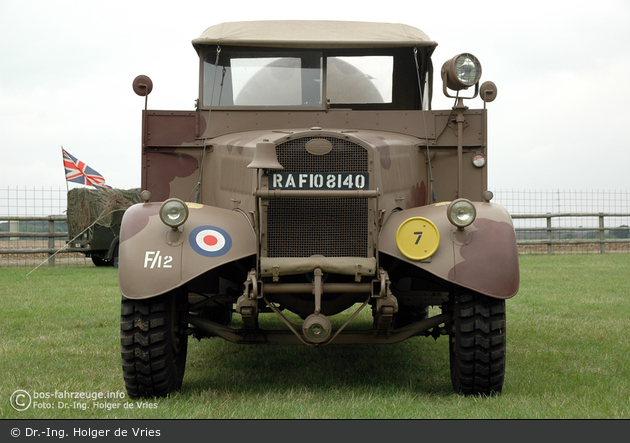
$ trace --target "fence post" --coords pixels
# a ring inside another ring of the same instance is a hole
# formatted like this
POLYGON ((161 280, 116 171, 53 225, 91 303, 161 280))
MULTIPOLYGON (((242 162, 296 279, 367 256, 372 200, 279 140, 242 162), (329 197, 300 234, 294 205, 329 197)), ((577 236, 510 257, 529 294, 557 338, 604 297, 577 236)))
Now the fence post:
MULTIPOLYGON (((19 221, 17 220, 13 220, 9 221, 9 232, 20 232, 19 221)), ((12 241, 17 241, 21 238, 17 237, 10 237, 9 240, 12 241)))
POLYGON ((599 214, 599 227, 600 229, 599 234, 599 238, 601 242, 600 245, 600 253, 603 254, 605 253, 605 246, 606 246, 604 242, 605 238, 604 223, 604 215, 601 211, 599 214))
POLYGON ((550 255, 553 253, 552 240, 552 228, 551 217, 551 213, 547 213, 547 240, 548 238, 547 251, 548 255, 550 255))
MULTIPOLYGON (((51 216, 50 218, 49 216, 48 225, 48 233, 52 235, 55 231, 54 226, 54 221, 51 216)), ((54 267, 55 265, 55 257, 54 253, 50 252, 49 255, 48 266, 50 267, 54 267)), ((48 246, 51 250, 55 248, 55 239, 56 238, 51 235, 48 239, 48 246)))

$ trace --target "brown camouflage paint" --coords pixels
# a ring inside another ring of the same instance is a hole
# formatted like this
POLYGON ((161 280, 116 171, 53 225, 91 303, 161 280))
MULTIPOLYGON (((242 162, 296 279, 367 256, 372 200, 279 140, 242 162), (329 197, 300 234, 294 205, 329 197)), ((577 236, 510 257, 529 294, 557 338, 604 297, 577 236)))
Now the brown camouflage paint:
POLYGON ((389 170, 391 166, 390 153, 390 148, 389 144, 385 141, 385 137, 377 135, 360 132, 356 134, 357 137, 371 144, 379 153, 380 162, 382 169, 389 170))
POLYGON ((427 191, 426 186, 424 180, 419 185, 415 183, 411 189, 412 198, 408 203, 406 209, 423 206, 427 204, 427 191))
POLYGON ((164 148, 157 151, 150 151, 145 154, 145 168, 146 172, 144 176, 143 187, 151 191, 153 201, 162 201, 167 199, 171 196, 170 183, 177 177, 188 177, 198 169, 198 162, 196 158, 191 155, 175 151, 175 148, 164 148))
POLYGON ((123 221, 120 232, 120 241, 121 243, 133 237, 143 230, 149 224, 149 217, 158 215, 161 204, 157 203, 150 204, 146 203, 147 204, 138 204, 134 205, 125 211, 123 218, 123 221))
POLYGON ((232 141, 227 144, 227 151, 231 153, 234 148, 236 148, 236 152, 241 155, 245 146, 258 138, 257 134, 252 136, 247 136, 241 137, 232 141))
POLYGON ((466 244, 462 245, 459 252, 463 261, 457 264, 449 271, 448 280, 477 291, 498 298, 506 299, 515 295, 519 287, 519 273, 518 254, 515 233, 512 225, 506 222, 481 218, 475 221, 473 225, 476 230, 470 233, 470 241, 466 244))

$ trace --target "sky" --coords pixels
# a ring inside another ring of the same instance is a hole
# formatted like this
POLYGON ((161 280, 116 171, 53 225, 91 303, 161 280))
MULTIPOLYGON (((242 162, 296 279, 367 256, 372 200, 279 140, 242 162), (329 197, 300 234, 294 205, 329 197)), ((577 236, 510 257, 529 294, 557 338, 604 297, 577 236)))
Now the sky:
MULTIPOLYGON (((490 189, 575 189, 630 190, 630 142, 627 135, 630 122, 630 0, 570 1, 457 1, 389 0, 384 6, 364 6, 355 0, 320 0, 316 2, 231 0, 226 2, 187 0, 170 1, 0 0, 0 188, 66 188, 61 147, 102 174, 110 186, 123 189, 140 187, 140 150, 141 114, 145 100, 132 92, 132 80, 139 74, 149 75, 154 83, 148 109, 163 110, 193 110, 198 93, 198 57, 190 42, 208 27, 229 21, 287 19, 351 20, 402 23, 419 28, 439 43, 432 59, 437 73, 444 62, 462 51, 472 53, 482 62, 482 81, 491 80, 498 86, 497 98, 488 106, 488 184, 490 189)), ((450 109, 454 102, 442 95, 441 80, 435 75, 433 109, 450 109)), ((471 109, 484 106, 478 97, 466 103, 471 109)))

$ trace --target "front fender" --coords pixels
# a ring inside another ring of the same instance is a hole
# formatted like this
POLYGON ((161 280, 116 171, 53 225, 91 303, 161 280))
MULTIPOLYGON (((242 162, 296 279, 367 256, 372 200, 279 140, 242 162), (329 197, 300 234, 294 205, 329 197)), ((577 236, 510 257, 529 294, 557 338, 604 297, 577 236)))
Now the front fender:
POLYGON ((519 275, 518 252, 515 233, 510 215, 502 206, 490 203, 473 202, 477 211, 477 217, 472 225, 460 231, 449 222, 446 215, 448 202, 414 208, 393 213, 387 220, 379 237, 379 248, 380 252, 414 265, 444 280, 494 298, 505 299, 513 297, 519 290, 519 275), (415 260, 407 257, 399 249, 396 240, 398 229, 405 221, 414 217, 422 217, 431 221, 439 232, 439 244, 435 252, 429 259, 415 260))
POLYGON ((106 254, 105 259, 110 260, 114 259, 115 257, 115 251, 120 239, 119 240, 119 236, 116 236, 111 242, 106 254))
POLYGON ((146 203, 135 205, 126 210, 121 223, 119 254, 119 286, 123 296, 132 299, 143 299, 156 296, 176 288, 198 276, 221 265, 257 254, 256 237, 247 216, 240 212, 188 202, 189 216, 186 222, 176 230, 167 227, 159 218, 160 203, 146 203))

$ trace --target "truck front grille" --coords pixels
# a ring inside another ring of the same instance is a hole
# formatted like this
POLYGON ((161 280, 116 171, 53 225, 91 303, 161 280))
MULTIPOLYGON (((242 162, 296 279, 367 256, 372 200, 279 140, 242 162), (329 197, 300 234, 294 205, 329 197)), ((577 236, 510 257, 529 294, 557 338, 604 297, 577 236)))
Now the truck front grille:
POLYGON ((312 255, 322 255, 328 257, 367 257, 367 199, 348 198, 334 199, 308 198, 291 198, 271 200, 268 210, 268 257, 308 257, 312 255))
POLYGON ((343 139, 339 139, 327 137, 306 137, 287 141, 277 146, 276 149, 278 160, 284 167, 286 172, 368 172, 368 154, 366 149, 361 146, 343 139), (323 138, 331 142, 333 147, 332 151, 324 155, 311 155, 305 148, 306 143, 315 138, 323 138))
MULTIPOLYGON (((322 255, 328 257, 367 257, 369 249, 368 244, 368 200, 363 198, 280 198, 269 200, 267 212, 267 257, 308 257, 314 255, 322 255)), ((333 149, 326 155, 314 155, 305 150, 306 143, 314 137, 309 137, 291 140, 277 146, 276 150, 279 162, 284 166, 286 172, 369 172, 367 149, 346 140, 326 137, 333 145, 333 149)))

